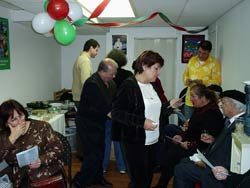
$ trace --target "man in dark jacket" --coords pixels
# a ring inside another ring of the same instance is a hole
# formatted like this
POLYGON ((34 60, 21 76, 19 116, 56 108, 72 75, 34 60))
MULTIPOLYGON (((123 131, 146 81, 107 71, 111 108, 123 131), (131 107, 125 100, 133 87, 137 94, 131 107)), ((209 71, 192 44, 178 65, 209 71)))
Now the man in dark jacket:
MULTIPOLYGON (((228 169, 230 168, 231 152, 231 145, 232 139, 231 134, 235 127, 234 120, 238 117, 244 114, 245 110, 245 94, 239 91, 235 90, 228 90, 221 93, 222 101, 221 106, 224 114, 227 118, 224 124, 225 126, 220 134, 211 144, 208 148, 205 155, 208 160, 215 166, 222 166, 228 169)), ((184 158, 175 168, 174 179, 174 188, 193 188, 196 182, 200 182, 203 188, 220 188, 225 186, 221 182, 214 178, 210 167, 206 166, 202 167, 196 164, 188 158, 184 158)))
POLYGON ((82 143, 83 151, 83 158, 84 160, 80 172, 77 173, 74 179, 74 184, 76 188, 86 188, 92 185, 100 185, 103 187, 112 187, 112 184, 108 182, 104 179, 103 174, 102 163, 104 155, 105 139, 105 123, 110 113, 111 109, 111 103, 114 95, 116 91, 116 86, 113 80, 116 74, 118 66, 115 61, 109 58, 105 58, 99 65, 97 72, 92 75, 85 83, 82 91, 79 108, 77 114, 76 120, 76 124, 80 137, 82 143))

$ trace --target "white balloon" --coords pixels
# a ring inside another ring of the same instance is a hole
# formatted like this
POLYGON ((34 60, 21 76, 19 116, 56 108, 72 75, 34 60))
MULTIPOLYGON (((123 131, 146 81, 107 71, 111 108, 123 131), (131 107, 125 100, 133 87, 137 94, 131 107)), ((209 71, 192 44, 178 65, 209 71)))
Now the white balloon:
POLYGON ((68 15, 72 20, 73 22, 77 20, 78 20, 83 17, 83 14, 81 6, 77 3, 70 2, 68 3, 69 5, 69 11, 68 15))
POLYGON ((43 12, 38 14, 32 19, 32 26, 34 30, 38 33, 43 34, 48 32, 52 30, 56 21, 57 20, 52 19, 48 14, 47 12, 43 12))

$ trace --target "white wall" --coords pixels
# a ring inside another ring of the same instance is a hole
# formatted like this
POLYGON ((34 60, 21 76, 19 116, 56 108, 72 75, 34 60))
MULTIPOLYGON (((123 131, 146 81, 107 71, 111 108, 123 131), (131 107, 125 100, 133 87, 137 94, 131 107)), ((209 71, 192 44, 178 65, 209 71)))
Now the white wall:
POLYGON ((250 36, 249 38, 250 24, 249 20, 250 16, 250 0, 245 0, 237 6, 230 11, 220 19, 212 27, 217 29, 217 51, 218 57, 222 64, 222 86, 224 90, 231 89, 236 89, 244 91, 244 85, 241 81, 250 80, 250 36))
MULTIPOLYGON (((10 33, 10 48, 11 70, 0 70, 0 103, 9 98, 14 98, 24 103, 35 100, 45 100, 52 99, 52 95, 53 91, 63 88, 71 88, 72 78, 72 67, 75 60, 82 50, 85 41, 91 38, 98 40, 101 45, 101 48, 98 56, 93 60, 94 72, 100 61, 112 47, 111 42, 111 35, 126 34, 128 37, 127 45, 128 51, 128 64, 125 68, 130 69, 134 56, 134 38, 177 38, 177 55, 175 64, 176 80, 175 79, 176 89, 176 96, 183 87, 182 79, 182 75, 186 65, 181 63, 181 37, 183 33, 169 27, 161 28, 111 28, 107 35, 96 35, 78 36, 76 40, 69 46, 61 46, 57 44, 53 38, 47 38, 37 34, 30 30, 16 23, 12 23, 9 18, 10 33)), ((222 64, 222 83, 223 89, 230 89, 234 88, 243 90, 244 86, 241 82, 245 80, 250 80, 248 70, 250 70, 249 55, 249 48, 250 40, 249 36, 250 22, 247 20, 250 16, 250 0, 245 0, 221 18, 214 24, 210 27, 217 32, 215 38, 216 42, 215 46, 216 52, 213 54, 217 55, 222 64)), ((0 7, 0 16, 8 19, 10 10, 0 7)), ((202 34, 208 35, 207 31, 202 34)))
MULTIPOLYGON (((175 88, 163 88, 166 90, 175 89, 174 94, 176 98, 179 94, 179 93, 184 87, 183 83, 182 78, 183 73, 187 64, 185 64, 181 63, 182 40, 182 35, 185 34, 189 34, 187 33, 178 31, 170 27, 155 27, 150 28, 148 27, 142 28, 144 27, 138 27, 134 28, 128 27, 130 28, 111 28, 109 33, 107 33, 107 50, 109 51, 112 47, 112 35, 127 35, 127 47, 128 63, 125 68, 131 70, 132 63, 134 59, 134 39, 137 38, 173 38, 177 39, 176 50, 176 58, 175 62, 169 62, 168 59, 165 60, 166 62, 165 66, 167 67, 169 63, 174 63, 175 65, 175 88)), ((203 34, 207 37, 207 31, 199 33, 199 34, 203 34)), ((196 29, 200 29, 198 28, 186 28, 190 30, 196 29)))
MULTIPOLYGON (((61 70, 60 63, 61 65, 60 52, 60 45, 57 44, 53 38, 48 38, 34 33, 31 29, 28 30, 19 24, 15 23, 12 23, 10 19, 9 19, 10 51, 10 58, 11 70, 0 70, 0 103, 10 98, 16 99, 25 105, 25 103, 36 100, 45 100, 52 99, 52 95, 53 91, 61 88, 60 81, 61 83, 61 70)), ((9 18, 9 14, 9 10, 4 8, 0 7, 0 17, 9 18)))
POLYGON ((68 46, 62 46, 61 50, 62 66, 62 70, 61 68, 62 73, 61 77, 62 83, 62 88, 64 88, 71 89, 72 85, 72 73, 73 65, 75 61, 82 51, 83 49, 84 44, 88 39, 92 38, 98 41, 100 45, 100 49, 98 54, 93 60, 92 58, 93 72, 95 72, 96 71, 99 63, 106 55, 106 36, 104 35, 86 35, 84 36, 78 36, 74 42, 68 46))
MULTIPOLYGON (((166 67, 168 63, 175 63, 175 70, 176 74, 175 79, 175 96, 178 96, 180 91, 182 90, 184 86, 182 80, 182 75, 184 71, 186 64, 181 63, 182 38, 182 34, 186 34, 188 33, 181 32, 169 27, 151 28, 147 27, 145 28, 131 27, 128 28, 111 28, 107 35, 92 35, 78 36, 74 42, 68 46, 62 46, 62 52, 61 56, 62 60, 62 88, 71 88, 72 82, 72 71, 73 65, 76 59, 79 55, 82 50, 85 41, 91 38, 97 39, 101 46, 98 56, 94 59, 92 59, 93 67, 95 71, 99 63, 106 55, 112 48, 112 35, 127 35, 127 51, 128 63, 125 68, 131 71, 131 66, 134 59, 134 38, 177 38, 177 50, 176 62, 170 62, 166 61, 166 67)), ((205 34, 207 37, 207 31, 200 33, 201 34, 205 34)), ((199 29, 197 28, 187 28, 190 29, 199 29)))

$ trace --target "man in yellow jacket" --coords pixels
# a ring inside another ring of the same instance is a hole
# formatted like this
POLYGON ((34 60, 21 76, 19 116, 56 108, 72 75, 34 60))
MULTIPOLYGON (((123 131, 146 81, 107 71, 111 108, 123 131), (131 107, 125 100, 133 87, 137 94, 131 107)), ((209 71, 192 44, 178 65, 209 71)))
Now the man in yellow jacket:
POLYGON ((194 110, 193 105, 190 99, 190 87, 194 84, 201 83, 207 86, 211 85, 212 84, 221 85, 221 68, 220 64, 217 59, 211 56, 210 53, 212 49, 212 45, 210 41, 204 40, 200 44, 199 43, 197 56, 195 56, 190 59, 186 68, 183 75, 183 79, 184 85, 188 86, 188 87, 185 99, 184 114, 188 119, 191 117, 194 110))

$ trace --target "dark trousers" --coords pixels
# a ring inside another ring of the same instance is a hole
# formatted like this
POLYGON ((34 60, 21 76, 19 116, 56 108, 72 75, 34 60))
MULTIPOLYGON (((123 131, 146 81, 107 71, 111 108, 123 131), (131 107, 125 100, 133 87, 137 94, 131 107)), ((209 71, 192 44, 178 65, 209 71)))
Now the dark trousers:
POLYGON ((174 187, 177 188, 193 188, 195 183, 200 182, 202 187, 203 188, 223 188, 224 186, 220 181, 216 180, 211 171, 211 167, 207 167, 203 168, 196 165, 191 161, 187 158, 184 158, 177 166, 176 164, 174 175, 174 187))
POLYGON ((105 140, 105 126, 101 124, 96 123, 84 118, 77 118, 77 127, 82 145, 83 149, 83 161, 80 172, 76 173, 75 180, 79 182, 83 185, 86 185, 95 184, 99 182, 103 179, 103 172, 102 165, 104 156, 105 140))
POLYGON ((126 164, 127 164, 127 168, 129 175, 131 183, 131 188, 150 188, 151 183, 153 176, 153 169, 155 161, 155 144, 147 146, 144 145, 144 143, 126 143, 122 142, 122 147, 124 152, 126 164))
POLYGON ((166 153, 165 160, 161 165, 161 175, 158 183, 159 185, 159 187, 167 187, 168 184, 170 179, 171 179, 174 174, 174 170, 175 166, 179 163, 182 158, 187 157, 193 155, 194 152, 195 154, 195 150, 186 150, 184 149, 180 146, 173 143, 170 143, 166 153))

